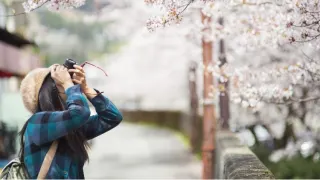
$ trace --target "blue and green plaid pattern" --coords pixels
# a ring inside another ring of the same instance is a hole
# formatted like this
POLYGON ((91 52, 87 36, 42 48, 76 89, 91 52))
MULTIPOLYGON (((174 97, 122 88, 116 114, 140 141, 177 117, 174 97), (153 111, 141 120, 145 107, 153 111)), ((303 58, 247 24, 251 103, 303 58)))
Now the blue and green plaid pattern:
MULTIPOLYGON (((122 121, 122 115, 113 103, 106 97, 100 93, 90 101, 95 108, 97 113, 97 115, 90 116, 90 110, 86 99, 82 93, 79 85, 75 85, 66 90, 67 99, 66 102, 68 109, 64 111, 48 112, 39 112, 32 115, 28 121, 27 129, 24 135, 25 139, 24 156, 24 161, 31 178, 36 178, 45 156, 48 151, 50 146, 53 141, 65 136, 72 131, 78 129, 84 133, 88 140, 98 136, 117 126, 122 121)), ((46 178, 63 179, 68 178, 77 179, 84 178, 83 173, 83 162, 77 162, 66 154, 57 151, 46 178)))

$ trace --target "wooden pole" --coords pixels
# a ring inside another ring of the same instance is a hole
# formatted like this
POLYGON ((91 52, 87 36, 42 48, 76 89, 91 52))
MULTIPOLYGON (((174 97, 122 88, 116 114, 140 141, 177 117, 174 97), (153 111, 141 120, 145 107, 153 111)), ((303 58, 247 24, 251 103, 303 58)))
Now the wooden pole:
MULTIPOLYGON (((202 38, 203 57, 204 73, 203 71, 204 90, 203 99, 204 97, 203 108, 204 112, 203 117, 203 135, 202 150, 203 166, 203 170, 202 179, 214 179, 214 164, 215 160, 214 156, 215 146, 215 132, 216 128, 215 109, 213 100, 212 96, 209 95, 213 93, 213 77, 211 72, 208 72, 208 67, 212 65, 213 54, 212 50, 213 46, 211 41, 209 42, 202 38)), ((210 31, 209 26, 206 27, 206 24, 209 25, 211 21, 211 18, 206 16, 201 12, 202 22, 205 26, 204 31, 210 31)))
POLYGON ((199 125, 198 112, 198 103, 197 84, 197 73, 196 75, 197 63, 193 61, 192 61, 189 68, 189 83, 190 99, 191 125, 191 136, 190 140, 192 151, 194 154, 196 152, 196 148, 198 143, 198 129, 199 125))
POLYGON ((94 0, 94 4, 95 12, 97 15, 100 15, 100 7, 101 9, 100 4, 98 1, 98 0, 94 0))
MULTIPOLYGON (((222 129, 229 129, 229 120, 230 116, 229 103, 228 84, 228 80, 226 76, 225 75, 223 67, 227 62, 225 48, 224 40, 222 38, 219 43, 219 57, 220 65, 219 63, 220 68, 220 72, 222 76, 224 76, 225 79, 222 81, 223 80, 219 79, 219 88, 220 92, 219 97, 220 117, 220 120, 222 129)), ((217 22, 221 25, 223 25, 223 18, 219 18, 219 22, 217 22)))

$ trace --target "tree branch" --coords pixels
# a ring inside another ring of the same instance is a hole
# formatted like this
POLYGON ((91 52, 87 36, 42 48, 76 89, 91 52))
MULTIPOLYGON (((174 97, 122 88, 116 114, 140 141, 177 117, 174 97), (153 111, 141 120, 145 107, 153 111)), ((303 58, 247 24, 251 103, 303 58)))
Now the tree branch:
POLYGON ((187 5, 185 5, 184 9, 177 14, 177 16, 178 16, 184 12, 194 1, 195 0, 190 0, 187 5))
MULTIPOLYGON (((25 12, 20 12, 22 13, 18 13, 6 15, 0 15, 0 17, 10 17, 17 16, 25 14, 28 14, 25 12)), ((33 11, 40 8, 41 7, 45 4, 49 2, 51 0, 47 0, 35 8, 30 11, 33 11)))

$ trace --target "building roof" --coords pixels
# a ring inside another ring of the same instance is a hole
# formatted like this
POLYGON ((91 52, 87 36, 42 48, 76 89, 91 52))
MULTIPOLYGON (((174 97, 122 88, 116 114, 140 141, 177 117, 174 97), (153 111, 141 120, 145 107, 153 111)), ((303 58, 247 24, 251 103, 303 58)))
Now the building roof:
POLYGON ((15 34, 10 33, 10 32, 5 29, 0 28, 0 41, 4 42, 13 46, 20 48, 26 45, 30 45, 35 46, 37 45, 35 43, 25 39, 15 34))

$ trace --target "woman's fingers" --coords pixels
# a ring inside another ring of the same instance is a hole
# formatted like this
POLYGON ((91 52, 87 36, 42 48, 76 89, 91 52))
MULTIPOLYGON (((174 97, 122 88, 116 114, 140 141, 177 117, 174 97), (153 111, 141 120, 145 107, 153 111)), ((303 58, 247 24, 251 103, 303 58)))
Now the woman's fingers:
POLYGON ((51 67, 54 66, 59 66, 61 64, 54 63, 56 64, 52 64, 51 67))
POLYGON ((85 73, 82 67, 77 65, 74 66, 75 69, 69 69, 69 70, 65 67, 61 65, 52 65, 50 68, 50 70, 52 77, 59 76, 60 73, 66 72, 73 73, 72 80, 74 83, 83 85, 84 83, 85 85, 85 73))
POLYGON ((60 65, 58 66, 57 66, 56 70, 58 71, 62 71, 66 69, 64 66, 60 65))
POLYGON ((74 68, 84 73, 84 71, 83 67, 82 67, 78 65, 74 65, 74 68))
POLYGON ((50 69, 51 77, 55 77, 55 68, 57 67, 51 67, 50 69))
POLYGON ((59 64, 57 67, 56 65, 55 71, 60 71, 61 66, 59 64))
POLYGON ((83 80, 73 79, 71 80, 77 84, 82 84, 83 82, 83 80))
POLYGON ((54 64, 49 67, 50 70, 54 70, 55 72, 56 68, 60 65, 58 64, 54 64))
POLYGON ((84 77, 85 75, 85 73, 77 69, 69 69, 68 72, 73 73, 74 73, 78 76, 80 76, 84 77))

